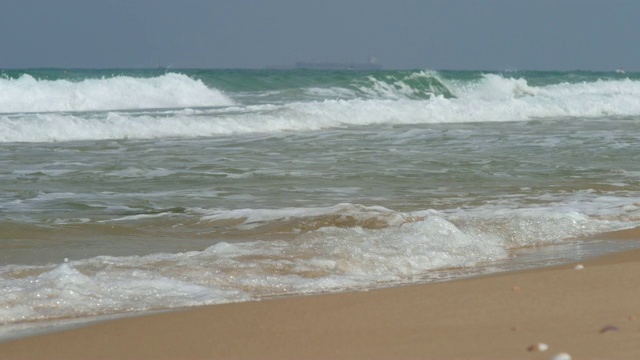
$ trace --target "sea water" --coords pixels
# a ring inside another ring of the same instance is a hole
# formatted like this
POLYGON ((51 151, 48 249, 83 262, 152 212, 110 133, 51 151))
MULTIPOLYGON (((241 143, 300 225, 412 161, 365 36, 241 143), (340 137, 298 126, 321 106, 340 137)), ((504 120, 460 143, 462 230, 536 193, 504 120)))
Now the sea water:
POLYGON ((40 70, 3 71, 0 77, 0 325, 7 327, 24 323, 263 299, 267 297, 351 290, 437 280, 525 266, 538 266, 611 250, 615 245, 582 240, 589 235, 640 226, 640 74, 577 72, 320 71, 296 70, 40 70))

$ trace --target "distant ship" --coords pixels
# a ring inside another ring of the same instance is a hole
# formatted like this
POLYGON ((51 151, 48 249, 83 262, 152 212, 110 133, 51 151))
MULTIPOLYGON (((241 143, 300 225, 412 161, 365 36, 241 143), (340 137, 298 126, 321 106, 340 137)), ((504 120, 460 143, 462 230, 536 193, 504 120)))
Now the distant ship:
POLYGON ((272 66, 266 67, 269 69, 298 69, 321 70, 361 70, 359 71, 381 70, 382 66, 378 64, 376 58, 372 57, 368 63, 353 63, 331 62, 297 62, 292 66, 272 66))
POLYGON ((328 63, 306 62, 296 62, 294 67, 297 69, 325 70, 378 70, 382 69, 382 66, 376 63, 328 63))

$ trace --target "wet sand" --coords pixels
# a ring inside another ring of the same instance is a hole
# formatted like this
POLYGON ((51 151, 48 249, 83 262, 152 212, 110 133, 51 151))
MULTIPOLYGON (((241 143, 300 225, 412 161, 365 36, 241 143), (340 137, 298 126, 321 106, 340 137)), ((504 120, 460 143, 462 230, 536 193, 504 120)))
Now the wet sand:
MULTIPOLYGON (((566 352, 575 359, 596 358, 640 358, 640 249, 607 255, 581 262, 584 268, 577 271, 574 264, 486 276, 440 283, 408 286, 369 291, 290 298, 243 303, 198 307, 180 311, 101 322, 84 327, 0 343, 0 359, 272 359, 350 359, 511 358, 547 359, 560 352, 566 352), (548 351, 528 351, 529 346, 539 342, 548 344, 548 351)), ((598 236, 614 239, 640 240, 640 230, 635 229, 598 236)))

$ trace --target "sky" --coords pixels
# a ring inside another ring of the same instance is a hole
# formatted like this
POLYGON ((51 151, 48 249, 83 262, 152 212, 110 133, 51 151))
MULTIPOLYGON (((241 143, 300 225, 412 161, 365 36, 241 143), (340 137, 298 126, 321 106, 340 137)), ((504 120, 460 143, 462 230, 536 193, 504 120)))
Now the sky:
POLYGON ((266 66, 291 65, 298 61, 329 62, 367 62, 373 56, 386 69, 477 70, 612 70, 620 68, 630 71, 640 71, 640 0, 324 0, 320 1, 298 0, 5 0, 0 13, 0 69, 49 67, 72 68, 145 68, 163 66, 178 68, 262 68, 266 66))

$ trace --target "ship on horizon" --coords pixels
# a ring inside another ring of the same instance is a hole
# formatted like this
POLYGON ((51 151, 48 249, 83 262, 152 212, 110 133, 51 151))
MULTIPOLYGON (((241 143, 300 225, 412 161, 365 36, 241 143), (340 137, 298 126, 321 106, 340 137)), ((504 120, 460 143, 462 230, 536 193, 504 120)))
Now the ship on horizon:
POLYGON ((376 57, 371 57, 368 63, 355 63, 347 62, 349 63, 337 62, 310 62, 298 61, 292 66, 267 66, 267 69, 278 70, 303 69, 310 70, 363 70, 367 71, 372 70, 381 70, 382 66, 378 64, 376 57))

